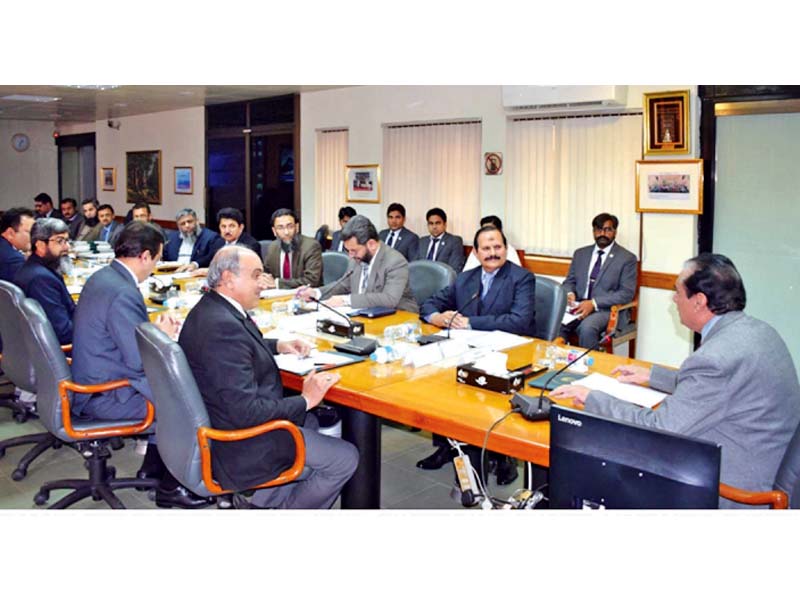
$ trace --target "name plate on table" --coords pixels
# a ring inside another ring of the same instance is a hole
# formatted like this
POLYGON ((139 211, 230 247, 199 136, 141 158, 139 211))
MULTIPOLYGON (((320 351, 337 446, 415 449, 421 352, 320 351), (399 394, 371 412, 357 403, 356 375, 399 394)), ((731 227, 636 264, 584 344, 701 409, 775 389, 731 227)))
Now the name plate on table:
POLYGON ((526 370, 520 369, 515 371, 511 371, 505 375, 498 375, 490 374, 483 370, 475 368, 473 363, 467 363, 456 367, 456 382, 462 383, 488 390, 505 394, 510 394, 521 389, 523 386, 526 375, 526 370))
POLYGON ((326 334, 337 335, 342 337, 351 338, 364 335, 364 323, 354 322, 350 324, 346 324, 326 319, 319 319, 316 324, 316 328, 317 332, 326 334))

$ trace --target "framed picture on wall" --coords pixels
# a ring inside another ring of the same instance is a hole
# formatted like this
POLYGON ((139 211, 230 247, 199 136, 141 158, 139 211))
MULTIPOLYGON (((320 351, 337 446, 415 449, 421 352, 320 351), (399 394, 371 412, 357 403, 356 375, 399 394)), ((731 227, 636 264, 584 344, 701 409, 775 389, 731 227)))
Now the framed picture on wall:
POLYGON ((174 167, 174 194, 193 194, 193 167, 174 167))
POLYGON ((486 175, 500 175, 503 171, 503 156, 501 152, 488 152, 484 154, 484 166, 486 175))
POLYGON ((378 164, 373 164, 369 165, 346 165, 346 202, 379 203, 381 198, 380 193, 380 168, 378 164))
POLYGON ((102 191, 116 191, 116 169, 113 167, 100 167, 100 182, 102 191))
POLYGON ((689 160, 661 161, 636 161, 636 211, 642 213, 668 213, 703 214, 703 159, 691 159, 689 160))
POLYGON ((644 150, 644 155, 659 154, 688 154, 690 150, 689 137, 689 91, 675 91, 671 92, 648 93, 644 94, 645 129, 644 150))
POLYGON ((161 150, 145 151, 126 152, 126 199, 128 203, 133 203, 145 201, 151 204, 162 204, 161 183, 161 150))

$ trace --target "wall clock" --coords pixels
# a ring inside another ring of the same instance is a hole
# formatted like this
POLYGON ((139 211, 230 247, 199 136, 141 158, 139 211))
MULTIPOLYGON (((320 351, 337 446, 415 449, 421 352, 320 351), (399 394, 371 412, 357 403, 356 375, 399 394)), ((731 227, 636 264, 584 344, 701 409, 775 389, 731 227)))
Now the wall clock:
POLYGON ((27 150, 30 145, 30 141, 29 137, 25 134, 21 133, 17 133, 12 136, 11 140, 11 144, 14 149, 19 152, 23 152, 27 150))

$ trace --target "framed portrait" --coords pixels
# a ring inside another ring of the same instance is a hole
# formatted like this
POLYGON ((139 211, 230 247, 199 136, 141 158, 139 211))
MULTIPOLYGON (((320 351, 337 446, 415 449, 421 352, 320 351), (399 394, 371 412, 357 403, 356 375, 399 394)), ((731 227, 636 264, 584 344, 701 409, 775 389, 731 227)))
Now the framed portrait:
POLYGON ((126 181, 127 195, 126 199, 128 203, 133 203, 145 201, 151 204, 162 204, 161 183, 161 150, 145 151, 126 152, 126 181))
POLYGON ((671 92, 648 93, 644 94, 645 132, 644 130, 644 155, 659 154, 688 154, 690 150, 689 133, 689 91, 675 91, 671 92))
POLYGON ((346 202, 372 203, 379 203, 381 198, 380 191, 380 168, 378 164, 372 164, 368 165, 346 165, 346 202))
POLYGON ((116 169, 113 167, 100 167, 100 186, 102 191, 116 191, 116 169))
POLYGON ((498 175, 502 174, 503 168, 503 157, 501 152, 488 152, 484 154, 484 166, 486 175, 498 175))
POLYGON ((193 194, 193 167, 186 166, 188 167, 174 167, 174 194, 193 194))
POLYGON ((703 159, 690 159, 688 160, 662 161, 658 160, 648 161, 636 161, 636 211, 642 213, 668 213, 703 214, 703 159))

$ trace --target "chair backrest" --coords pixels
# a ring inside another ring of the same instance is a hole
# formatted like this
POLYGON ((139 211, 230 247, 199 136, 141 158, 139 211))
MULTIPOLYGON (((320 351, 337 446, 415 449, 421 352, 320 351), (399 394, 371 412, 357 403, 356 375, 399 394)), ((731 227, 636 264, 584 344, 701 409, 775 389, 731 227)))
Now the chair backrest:
POLYGON ((791 439, 778 470, 775 481, 775 488, 783 491, 787 493, 789 497, 789 506, 792 510, 800 508, 800 424, 791 439))
POLYGON ((168 337, 153 324, 148 322, 137 325, 136 338, 144 369, 152 391, 156 417, 156 435, 158 442, 159 453, 170 472, 180 483, 195 493, 204 496, 211 496, 202 479, 200 451, 196 431, 201 427, 210 427, 210 420, 201 395, 182 348, 168 337))
POLYGON ((37 409, 42 425, 51 433, 64 441, 74 441, 64 432, 59 389, 60 381, 71 380, 71 371, 52 326, 40 304, 35 300, 27 298, 21 304, 23 319, 20 330, 32 364, 35 370, 37 402, 37 409))
POLYGON ((35 372, 26 346, 22 338, 22 322, 24 318, 21 305, 25 299, 25 295, 20 288, 9 282, 0 280, 0 335, 4 340, 2 359, 2 368, 7 377, 19 388, 32 393, 36 392, 35 372))
POLYGON ((262 263, 265 263, 267 254, 269 247, 273 240, 261 240, 259 241, 262 263))
POLYGON ((323 286, 335 281, 344 275, 347 269, 350 260, 347 254, 336 252, 322 252, 323 266, 323 286))
POLYGON ((323 224, 319 227, 315 233, 314 238, 320 245, 323 250, 327 250, 329 246, 330 242, 329 237, 330 233, 330 229, 328 225, 323 224))
POLYGON ((409 282, 412 293, 420 307, 430 297, 440 290, 454 283, 457 273, 447 264, 441 262, 426 260, 417 260, 409 263, 409 282))
POLYGON ((546 340, 552 340, 559 335, 561 322, 567 303, 566 295, 560 284, 554 280, 543 276, 536 275, 535 295, 536 327, 535 337, 546 340))

